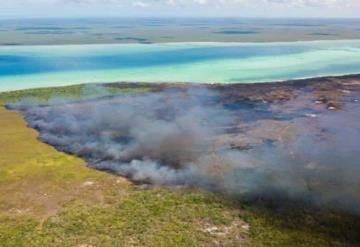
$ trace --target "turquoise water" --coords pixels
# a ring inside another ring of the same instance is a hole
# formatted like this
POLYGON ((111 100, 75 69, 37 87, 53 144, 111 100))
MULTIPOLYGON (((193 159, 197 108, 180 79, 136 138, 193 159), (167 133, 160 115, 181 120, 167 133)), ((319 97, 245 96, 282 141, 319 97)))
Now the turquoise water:
POLYGON ((184 43, 148 44, 91 45, 35 46, 0 46, 0 91, 28 88, 75 84, 77 83, 94 82, 130 81, 139 82, 167 82, 248 83, 280 80, 328 75, 360 73, 360 40, 353 41, 326 41, 304 42, 274 43, 184 43))

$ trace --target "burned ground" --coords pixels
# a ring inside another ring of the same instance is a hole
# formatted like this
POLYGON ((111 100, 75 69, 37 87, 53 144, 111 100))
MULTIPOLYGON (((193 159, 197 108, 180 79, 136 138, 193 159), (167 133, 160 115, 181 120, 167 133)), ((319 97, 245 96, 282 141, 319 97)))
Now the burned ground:
MULTIPOLYGON (((129 178, 133 181, 158 185, 179 185, 194 186, 246 198, 265 198, 271 200, 293 200, 355 213, 359 213, 360 199, 357 195, 360 188, 358 182, 359 160, 356 154, 359 150, 360 131, 357 125, 360 115, 359 101, 360 95, 358 79, 350 77, 336 77, 255 85, 200 85, 160 84, 148 85, 151 92, 133 95, 104 95, 90 99, 54 99, 45 104, 24 100, 14 104, 8 104, 9 108, 23 111, 30 126, 38 130, 42 141, 54 146, 59 150, 84 158, 91 167, 112 172, 129 178)), ((129 84, 110 84, 114 87, 125 87, 129 84)), ((132 87, 144 86, 134 84, 132 87)))
MULTIPOLYGON (((120 177, 86 168, 84 162, 77 158, 58 152, 36 140, 36 132, 26 128, 20 114, 0 108, 0 124, 1 128, 0 153, 1 178, 0 237, 1 243, 7 246, 52 246, 77 245, 98 246, 119 244, 126 246, 242 246, 295 246, 344 246, 359 246, 359 219, 352 207, 357 204, 357 196, 353 196, 351 189, 358 191, 354 180, 358 173, 350 167, 357 165, 354 155, 357 149, 347 149, 357 143, 357 110, 359 80, 358 76, 325 78, 275 84, 252 85, 206 86, 213 94, 223 96, 222 102, 228 111, 236 110, 243 113, 239 123, 229 125, 216 134, 215 147, 223 147, 238 152, 251 152, 259 146, 270 150, 282 143, 296 143, 297 132, 317 133, 315 146, 305 138, 306 154, 304 159, 294 158, 309 164, 310 172, 317 178, 316 165, 308 161, 322 159, 324 151, 339 169, 335 170, 330 162, 331 174, 336 178, 331 178, 326 190, 318 186, 324 197, 319 201, 313 200, 311 205, 304 202, 283 199, 279 200, 258 196, 246 202, 233 191, 212 194, 202 190, 172 186, 159 187, 142 183, 135 185, 120 177), (352 199, 338 205, 329 197, 334 195, 352 199), (324 206, 324 201, 332 200, 333 211, 324 206), (326 103, 330 100, 336 101, 338 107, 331 108, 326 103), (268 111, 274 111, 278 117, 272 118, 268 111), (250 113, 257 108, 256 117, 250 113), (284 99, 284 91, 290 96, 284 99)), ((99 101, 99 96, 85 94, 87 99, 80 99, 84 94, 83 85, 62 88, 29 90, 0 94, 0 102, 18 101, 29 96, 35 97, 44 108, 50 103, 67 103, 69 97, 75 103, 99 101)), ((182 90, 181 97, 186 97, 187 85, 109 84, 106 89, 113 94, 157 92, 182 90)), ((227 169, 220 165, 224 159, 214 158, 206 173, 213 185, 221 185, 227 169)), ((272 176, 244 176, 247 183, 252 178, 264 178, 267 182, 272 176)), ((104 90, 94 90, 86 86, 86 92, 93 91, 103 94, 104 90)), ((227 188, 237 188, 245 184, 231 184, 227 188)), ((296 185, 299 180, 291 181, 294 177, 289 175, 289 180, 296 185)), ((278 174, 280 166, 276 166, 273 174, 278 174)), ((110 95, 102 95, 101 99, 106 100, 110 95)), ((291 169, 295 165, 289 162, 291 169)), ((289 169, 298 172, 303 170, 289 169)), ((114 135, 115 139, 122 136, 114 135)))

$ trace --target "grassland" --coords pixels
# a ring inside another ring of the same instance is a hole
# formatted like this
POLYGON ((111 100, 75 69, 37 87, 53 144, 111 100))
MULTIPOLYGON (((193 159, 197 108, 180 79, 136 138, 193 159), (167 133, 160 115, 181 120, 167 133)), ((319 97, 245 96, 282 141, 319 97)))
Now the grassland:
MULTIPOLYGON (((360 246, 360 220, 354 216, 326 211, 294 207, 295 206, 279 208, 264 202, 241 203, 236 199, 195 189, 186 188, 158 188, 135 185, 123 178, 88 168, 84 161, 76 157, 58 152, 53 148, 37 140, 37 132, 26 127, 26 123, 20 113, 10 112, 0 105, 0 246, 360 246)), ((65 97, 92 96, 83 85, 60 88, 26 90, 0 94, 1 105, 8 101, 15 101, 28 96, 35 97, 45 101, 54 95, 65 97)), ((110 93, 142 93, 149 88, 137 88, 135 89, 111 89, 110 93)))

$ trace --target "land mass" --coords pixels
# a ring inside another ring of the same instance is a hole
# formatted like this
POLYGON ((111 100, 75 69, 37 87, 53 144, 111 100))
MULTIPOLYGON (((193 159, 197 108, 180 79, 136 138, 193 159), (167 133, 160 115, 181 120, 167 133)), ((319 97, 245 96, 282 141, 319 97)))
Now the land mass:
POLYGON ((106 83, 101 85, 108 87, 123 89, 130 89, 147 88, 151 91, 156 92, 168 89, 198 87, 205 87, 210 89, 214 89, 225 94, 227 99, 237 101, 242 100, 247 101, 259 102, 263 101, 270 102, 284 101, 292 99, 298 96, 302 92, 308 92, 313 94, 315 100, 319 101, 329 107, 334 106, 340 106, 341 102, 338 100, 343 96, 360 90, 360 74, 351 74, 353 75, 333 76, 329 76, 273 82, 249 83, 236 83, 232 84, 216 83, 209 84, 187 83, 138 83, 130 82, 106 83))
POLYGON ((315 123, 318 116, 333 112, 341 112, 349 104, 357 105, 360 99, 360 74, 336 77, 326 77, 274 83, 246 84, 168 84, 116 83, 102 84, 107 90, 105 94, 86 85, 13 91, 0 94, 0 150, 0 192, 0 242, 7 246, 62 246, 67 245, 98 246, 102 245, 161 246, 292 246, 296 243, 301 246, 357 246, 360 242, 358 233, 360 229, 359 218, 356 214, 330 208, 306 207, 290 201, 282 204, 264 200, 246 201, 231 196, 199 189, 178 187, 157 187, 134 183, 124 178, 88 168, 82 159, 59 151, 37 139, 38 133, 29 127, 19 112, 10 111, 3 106, 9 102, 14 102, 33 96, 45 104, 53 97, 70 97, 76 99, 91 100, 121 94, 138 94, 179 90, 187 98, 187 90, 193 88, 209 89, 218 93, 223 104, 231 108, 239 108, 246 121, 232 127, 216 141, 229 143, 234 149, 243 150, 264 142, 286 142, 295 136, 297 127, 304 124, 310 132, 324 134, 315 123))

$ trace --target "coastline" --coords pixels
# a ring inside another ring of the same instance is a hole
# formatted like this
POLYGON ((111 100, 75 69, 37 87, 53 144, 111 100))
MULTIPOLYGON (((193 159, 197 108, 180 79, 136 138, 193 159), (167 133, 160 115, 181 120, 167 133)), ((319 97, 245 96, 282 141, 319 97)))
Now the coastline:
MULTIPOLYGON (((10 91, 4 92, 0 92, 0 104, 6 104, 8 99, 14 99, 14 95, 17 100, 27 97, 47 96, 44 98, 53 97, 69 97, 66 93, 70 93, 70 98, 75 91, 77 95, 81 95, 87 86, 99 86, 112 90, 136 92, 159 92, 167 90, 185 90, 197 88, 208 89, 219 93, 225 101, 231 104, 241 101, 246 102, 273 104, 290 101, 300 96, 306 95, 308 103, 312 102, 309 108, 320 108, 324 110, 340 110, 345 103, 347 97, 352 97, 358 101, 360 90, 360 74, 350 74, 352 75, 332 76, 327 76, 271 82, 222 84, 223 83, 187 83, 181 82, 175 83, 145 82, 122 82, 100 83, 87 83, 64 86, 34 88, 10 91)), ((303 101, 302 105, 306 105, 303 101)))
POLYGON ((212 83, 190 82, 143 82, 139 81, 135 82, 129 81, 101 82, 89 82, 69 84, 61 84, 54 86, 32 87, 21 89, 10 90, 4 91, 0 91, 0 94, 17 92, 31 90, 38 90, 44 89, 59 88, 75 86, 95 85, 104 86, 113 86, 121 88, 151 87, 158 88, 183 86, 181 87, 200 86, 224 88, 229 87, 243 89, 247 88, 268 87, 290 86, 295 87, 299 87, 313 83, 317 82, 322 82, 330 80, 360 80, 360 73, 356 74, 332 75, 325 76, 327 75, 316 77, 300 78, 284 80, 267 81, 263 81, 244 83, 222 83, 216 82, 212 83))

